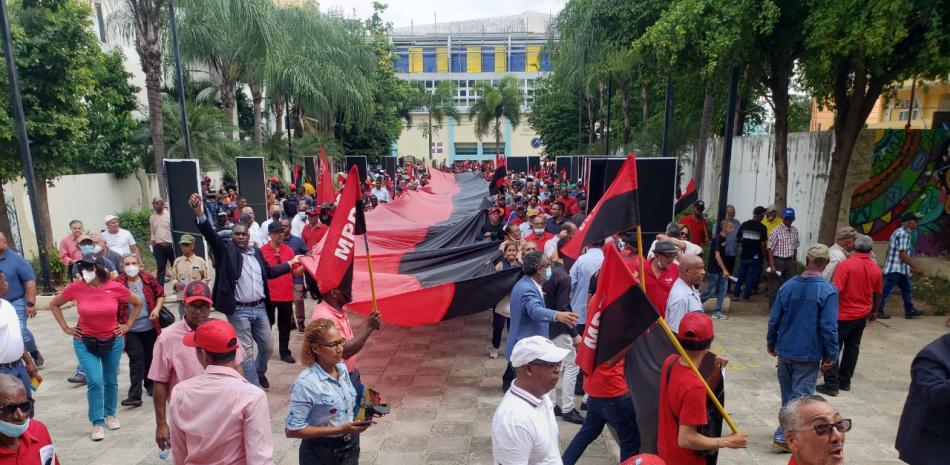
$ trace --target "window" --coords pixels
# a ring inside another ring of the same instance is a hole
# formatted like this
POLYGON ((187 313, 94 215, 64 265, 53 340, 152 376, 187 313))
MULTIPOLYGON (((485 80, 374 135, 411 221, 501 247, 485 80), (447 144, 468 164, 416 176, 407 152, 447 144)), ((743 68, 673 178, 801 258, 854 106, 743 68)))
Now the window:
POLYGON ((478 155, 477 148, 477 144, 471 143, 457 143, 454 145, 455 155, 456 158, 465 158, 474 157, 478 155))
POLYGON ((940 96, 939 107, 939 111, 950 111, 950 94, 944 94, 940 96))
POLYGON ((920 102, 919 97, 915 96, 914 101, 914 105, 912 114, 911 115, 910 103, 910 99, 900 99, 898 102, 898 107, 900 110, 898 118, 899 121, 906 121, 910 114, 912 120, 920 119, 920 102))

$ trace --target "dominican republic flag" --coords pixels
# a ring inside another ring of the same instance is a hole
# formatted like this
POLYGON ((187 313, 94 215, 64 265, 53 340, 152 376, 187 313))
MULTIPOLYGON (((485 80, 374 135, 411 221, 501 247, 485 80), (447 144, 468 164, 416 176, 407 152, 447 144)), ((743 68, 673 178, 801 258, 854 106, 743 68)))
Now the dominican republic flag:
POLYGON ((324 241, 324 245, 320 254, 320 260, 316 270, 316 278, 322 295, 336 288, 352 287, 353 265, 355 247, 357 243, 356 236, 366 234, 366 225, 363 211, 362 198, 360 191, 359 172, 357 167, 353 166, 348 174, 347 180, 337 208, 324 241), (346 283, 348 277, 350 282, 346 283))
POLYGON ((506 156, 502 154, 496 156, 495 163, 495 168, 489 183, 489 195, 497 195, 500 187, 504 184, 504 179, 507 174, 506 163, 506 156))
POLYGON ((695 180, 691 179, 688 184, 686 189, 680 196, 675 204, 674 215, 678 215, 686 211, 691 206, 698 201, 698 194, 695 185, 695 180))
POLYGON ((640 224, 638 206, 638 186, 636 164, 636 156, 631 153, 623 164, 612 183, 582 224, 571 240, 565 246, 562 250, 562 254, 576 260, 583 248, 595 242, 608 237, 616 233, 631 230, 640 224))
POLYGON ((331 168, 325 153, 325 149, 321 146, 320 153, 320 162, 318 178, 319 182, 318 189, 316 193, 316 199, 317 205, 321 205, 326 202, 331 203, 335 201, 336 197, 336 192, 333 185, 331 174, 330 175, 331 168))
POLYGON ((610 360, 619 360, 619 356, 642 334, 658 320, 659 314, 640 287, 632 271, 626 265, 617 248, 605 246, 605 258, 599 273, 597 289, 589 302, 584 335, 577 351, 577 363, 585 375, 591 375, 596 367, 610 360))

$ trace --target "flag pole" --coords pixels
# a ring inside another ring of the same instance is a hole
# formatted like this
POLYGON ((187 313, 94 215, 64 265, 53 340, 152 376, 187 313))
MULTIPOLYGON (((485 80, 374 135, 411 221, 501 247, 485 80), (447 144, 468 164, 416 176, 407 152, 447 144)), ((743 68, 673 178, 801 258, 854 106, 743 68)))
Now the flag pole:
POLYGON ((378 311, 376 294, 375 291, 374 279, 372 267, 370 250, 368 240, 368 234, 364 233, 363 235, 366 252, 367 266, 369 277, 371 296, 372 307, 373 311, 378 311))

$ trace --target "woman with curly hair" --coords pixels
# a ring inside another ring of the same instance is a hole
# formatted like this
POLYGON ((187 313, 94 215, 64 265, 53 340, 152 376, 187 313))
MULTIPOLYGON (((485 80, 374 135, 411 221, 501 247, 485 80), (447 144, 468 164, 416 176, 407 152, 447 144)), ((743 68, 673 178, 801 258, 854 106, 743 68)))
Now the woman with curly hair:
POLYGON ((300 356, 301 363, 309 367, 300 374, 291 387, 289 404, 285 424, 285 433, 288 438, 300 438, 299 461, 300 465, 358 465, 359 453, 358 435, 370 426, 371 421, 353 421, 356 398, 356 391, 351 383, 343 357, 343 346, 345 341, 332 321, 320 318, 306 325, 300 356))

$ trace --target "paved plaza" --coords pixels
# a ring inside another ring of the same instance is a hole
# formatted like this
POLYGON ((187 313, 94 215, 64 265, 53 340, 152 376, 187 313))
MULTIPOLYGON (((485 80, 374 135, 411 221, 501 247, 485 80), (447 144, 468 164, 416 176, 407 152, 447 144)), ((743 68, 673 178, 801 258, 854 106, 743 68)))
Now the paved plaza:
MULTIPOLYGON (((361 465, 491 464, 491 416, 502 395, 500 388, 505 359, 489 359, 486 354, 491 330, 488 312, 431 326, 408 328, 386 326, 372 336, 359 361, 364 382, 376 388, 393 407, 392 414, 382 418, 361 437, 361 465)), ((920 348, 945 332, 944 317, 925 317, 918 320, 893 319, 867 328, 853 389, 831 400, 844 417, 854 419, 854 429, 848 434, 845 450, 848 464, 899 464, 893 445, 898 421, 908 387, 910 361, 920 348)), ((90 441, 84 387, 66 383, 77 363, 67 336, 60 331, 49 312, 42 311, 30 325, 46 358, 45 381, 36 395, 38 417, 49 427, 63 465, 171 463, 159 461, 154 440, 154 416, 149 397, 142 408, 118 408, 122 429, 107 432, 104 442, 90 441)), ((735 304, 729 321, 716 321, 717 339, 712 348, 731 360, 726 373, 726 406, 737 425, 749 434, 750 448, 742 451, 724 450, 719 459, 724 464, 784 465, 790 456, 772 453, 769 448, 780 398, 772 359, 764 348, 765 325, 764 296, 757 301, 735 304)), ((274 436, 274 463, 296 464, 299 441, 284 438, 283 425, 289 389, 302 367, 276 360, 276 351, 267 374, 272 386, 268 393, 274 436)), ((607 431, 586 452, 579 464, 617 465, 620 451, 607 431)), ((559 421, 562 451, 579 427, 559 421)), ((127 357, 123 357, 119 380, 119 399, 124 399, 128 384, 127 357)), ((292 340, 296 352, 302 337, 295 330, 292 340)), ((71 321, 75 319, 75 309, 64 312, 71 321)), ((352 317, 358 326, 363 318, 352 317)), ((308 300, 308 314, 314 303, 308 300)))

